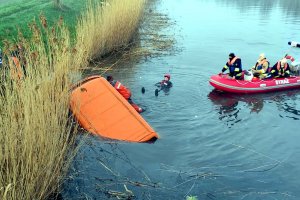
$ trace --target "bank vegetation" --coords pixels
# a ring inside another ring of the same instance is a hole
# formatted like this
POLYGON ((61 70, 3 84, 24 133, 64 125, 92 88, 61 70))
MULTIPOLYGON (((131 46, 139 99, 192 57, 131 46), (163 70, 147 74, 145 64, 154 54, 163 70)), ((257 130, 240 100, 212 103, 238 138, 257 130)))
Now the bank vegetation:
POLYGON ((74 74, 79 74, 87 67, 90 62, 127 45, 134 37, 141 19, 145 3, 143 0, 112 0, 99 3, 88 2, 86 10, 78 20, 74 41, 67 26, 61 17, 54 25, 50 26, 42 14, 38 20, 34 21, 29 25, 30 38, 26 37, 20 32, 15 42, 3 41, 3 64, 1 68, 0 109, 0 194, 0 199, 41 199, 54 198, 58 194, 67 172, 70 163, 76 152, 78 140, 76 142, 77 129, 69 112, 69 105, 70 87, 74 81, 72 78, 74 74), (18 63, 15 58, 18 58, 18 63))

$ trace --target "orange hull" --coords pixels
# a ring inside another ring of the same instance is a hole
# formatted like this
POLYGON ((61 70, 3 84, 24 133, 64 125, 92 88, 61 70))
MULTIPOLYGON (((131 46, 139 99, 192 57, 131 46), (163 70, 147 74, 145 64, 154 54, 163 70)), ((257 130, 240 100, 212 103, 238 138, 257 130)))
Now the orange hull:
POLYGON ((134 142, 146 142, 158 138, 158 135, 140 115, 117 91, 117 90, 110 85, 105 79, 99 76, 92 76, 82 81, 79 86, 74 88, 72 92, 70 105, 73 113, 80 124, 84 128, 88 131, 103 137, 120 140, 134 142))

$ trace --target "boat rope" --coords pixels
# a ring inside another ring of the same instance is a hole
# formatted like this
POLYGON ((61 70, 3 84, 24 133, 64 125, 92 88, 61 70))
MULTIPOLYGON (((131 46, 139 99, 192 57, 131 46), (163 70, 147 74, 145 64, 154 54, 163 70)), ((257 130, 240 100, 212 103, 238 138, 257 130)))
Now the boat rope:
POLYGON ((245 81, 242 82, 238 80, 235 81, 241 85, 245 85, 249 83, 259 84, 266 81, 262 80, 258 81, 260 82, 245 81))

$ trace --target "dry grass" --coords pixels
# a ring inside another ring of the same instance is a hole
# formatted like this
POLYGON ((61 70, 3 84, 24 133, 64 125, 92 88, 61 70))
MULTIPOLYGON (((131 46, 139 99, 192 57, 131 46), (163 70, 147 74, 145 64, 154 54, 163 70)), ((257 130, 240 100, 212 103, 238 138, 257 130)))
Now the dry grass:
POLYGON ((69 96, 69 85, 71 84, 68 76, 72 71, 76 71, 76 66, 81 66, 80 59, 73 59, 73 50, 71 49, 69 32, 60 20, 56 27, 48 28, 45 19, 41 17, 42 28, 38 28, 36 23, 31 24, 31 28, 33 36, 29 41, 24 39, 20 36, 19 44, 23 44, 20 53, 21 63, 25 64, 26 59, 26 76, 23 74, 21 78, 15 75, 16 66, 12 62, 9 49, 14 49, 11 44, 6 43, 5 54, 8 59, 1 71, 3 79, 0 100, 1 105, 0 116, 0 125, 1 123, 0 136, 1 149, 0 158, 0 199, 44 199, 56 191, 60 184, 68 166, 70 159, 66 159, 67 155, 72 157, 74 151, 73 147, 75 135, 68 118, 69 96))
POLYGON ((11 56, 11 51, 16 49, 16 45, 5 41, 4 54, 4 64, 1 70, 0 104, 1 108, 0 113, 0 152, 0 199, 46 199, 58 191, 72 159, 76 151, 74 147, 77 128, 73 129, 69 119, 69 89, 71 84, 70 75, 87 66, 87 61, 108 53, 126 45, 133 38, 143 11, 144 1, 140 0, 112 0, 98 5, 95 9, 91 2, 86 12, 80 20, 77 29, 77 41, 71 42, 69 33, 61 18, 54 27, 48 27, 46 19, 41 15, 40 23, 33 22, 30 26, 32 33, 32 38, 28 40, 23 38, 22 34, 19 35, 17 44, 22 47, 19 55, 21 63, 26 69, 26 73, 18 77, 11 56))
POLYGON ((139 25, 144 9, 145 4, 145 0, 111 0, 98 3, 92 3, 89 1, 87 9, 87 13, 80 18, 77 25, 77 37, 78 45, 83 46, 86 51, 86 56, 89 60, 93 60, 98 59, 107 54, 120 49, 127 46, 134 37, 139 25))
POLYGON ((145 8, 142 17, 141 23, 137 34, 135 34, 136 39, 128 41, 130 42, 121 48, 114 51, 107 57, 103 55, 103 58, 92 63, 91 64, 86 74, 94 74, 96 73, 103 74, 115 68, 121 67, 129 63, 145 61, 155 57, 174 55, 181 51, 182 47, 178 44, 176 39, 180 37, 179 32, 176 26, 176 22, 168 17, 168 15, 163 13, 156 8, 158 1, 154 0, 149 0, 151 1, 146 1, 144 6, 145 8))

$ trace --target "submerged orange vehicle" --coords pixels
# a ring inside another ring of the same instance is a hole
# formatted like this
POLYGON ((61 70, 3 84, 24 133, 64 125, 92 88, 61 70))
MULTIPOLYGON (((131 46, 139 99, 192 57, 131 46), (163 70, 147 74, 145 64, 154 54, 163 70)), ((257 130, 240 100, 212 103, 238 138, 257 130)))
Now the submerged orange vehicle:
POLYGON ((80 82, 77 87, 74 88, 71 95, 70 107, 74 115, 82 127, 88 131, 101 137, 126 141, 133 142, 145 142, 157 139, 159 136, 134 108, 118 93, 116 89, 111 86, 103 77, 97 76, 91 76, 80 82))

